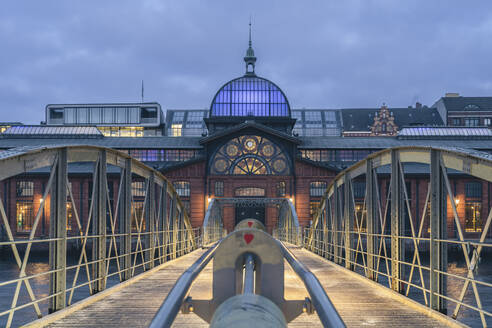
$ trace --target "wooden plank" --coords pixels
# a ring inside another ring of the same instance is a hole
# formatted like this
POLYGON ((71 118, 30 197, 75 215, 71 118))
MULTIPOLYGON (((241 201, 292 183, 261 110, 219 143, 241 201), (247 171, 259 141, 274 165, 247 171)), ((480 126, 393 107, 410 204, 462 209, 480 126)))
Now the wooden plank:
MULTIPOLYGON (((443 319, 439 320, 392 296, 390 290, 386 292, 361 276, 360 279, 338 266, 328 262, 324 259, 305 250, 295 247, 291 249, 296 257, 308 267, 317 276, 348 327, 372 326, 383 327, 445 327, 450 325, 443 319)), ((165 266, 142 279, 103 298, 48 325, 47 327, 147 327, 175 282, 182 272, 202 254, 201 249, 169 263, 165 266)), ((303 299, 308 295, 301 281, 285 261, 285 299, 303 299)), ((189 295, 196 299, 210 299, 211 295, 212 261, 199 276, 193 285, 189 295)), ((184 315, 179 313, 172 327, 208 327, 208 324, 194 314, 184 315)), ((289 327, 322 327, 317 315, 303 314, 289 324, 289 327)))

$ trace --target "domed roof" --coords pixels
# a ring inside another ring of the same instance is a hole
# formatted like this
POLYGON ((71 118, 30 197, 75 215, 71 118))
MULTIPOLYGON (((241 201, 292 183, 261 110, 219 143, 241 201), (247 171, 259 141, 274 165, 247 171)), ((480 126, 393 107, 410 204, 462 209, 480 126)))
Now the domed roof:
POLYGON ((282 90, 272 82, 266 79, 257 76, 253 74, 246 74, 246 75, 230 81, 223 85, 216 94, 211 104, 210 113, 209 117, 226 116, 245 117, 249 116, 264 117, 290 117, 291 113, 290 106, 286 97, 282 90))

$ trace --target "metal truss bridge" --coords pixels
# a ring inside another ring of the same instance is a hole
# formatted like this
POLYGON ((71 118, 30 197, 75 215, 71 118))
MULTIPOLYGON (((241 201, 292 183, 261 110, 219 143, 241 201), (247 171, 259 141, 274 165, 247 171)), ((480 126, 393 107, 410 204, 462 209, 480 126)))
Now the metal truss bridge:
POLYGON ((4 182, 11 178, 43 172, 49 175, 28 235, 15 233, 15 220, 7 215, 5 199, 0 197, 0 216, 3 238, 0 242, 2 261, 0 265, 0 294, 6 302, 0 304, 0 326, 55 327, 252 327, 323 327, 364 326, 391 327, 492 325, 491 274, 479 276, 492 248, 489 240, 492 215, 490 208, 479 237, 473 240, 464 239, 463 222, 457 210, 449 177, 450 172, 492 183, 492 155, 461 149, 411 147, 388 149, 374 154, 339 174, 328 187, 309 228, 299 226, 294 205, 289 199, 242 200, 217 198, 209 202, 202 228, 193 228, 182 203, 172 184, 161 173, 115 150, 81 145, 16 149, 0 153, 0 180, 4 182), (222 205, 239 201, 274 202, 278 207, 277 225, 272 234, 268 234, 262 224, 252 219, 243 220, 229 235, 223 228, 222 205), (408 192, 405 185, 405 166, 410 163, 418 163, 427 169, 428 184, 424 210, 416 217, 412 217, 408 192), (93 171, 88 211, 82 211, 72 189, 70 167, 82 163, 93 171), (460 272, 447 263, 451 251, 457 252, 464 263, 460 272), (49 239, 40 236, 41 217, 49 210, 49 239), (383 197, 379 190, 381 171, 389 177, 389 192, 383 197), (112 199, 108 186, 108 176, 118 179, 117 197, 112 199), (364 199, 354 197, 355 182, 365 182, 364 199), (67 211, 69 210, 78 228, 67 232, 67 211), (47 252, 48 264, 43 266, 36 262, 36 254, 47 252), (132 191, 136 181, 141 185, 138 204, 132 191), (1 271, 9 265, 17 270, 15 276, 1 271))

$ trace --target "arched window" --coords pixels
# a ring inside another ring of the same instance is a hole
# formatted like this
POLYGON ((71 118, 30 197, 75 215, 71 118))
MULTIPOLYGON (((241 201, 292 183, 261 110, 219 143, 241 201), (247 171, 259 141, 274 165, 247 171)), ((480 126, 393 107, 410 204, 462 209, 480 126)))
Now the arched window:
POLYGON ((176 181, 178 182, 174 182, 173 185, 177 193, 180 197, 189 197, 190 195, 190 183, 186 181, 176 181))
POLYGON ((277 145, 266 138, 260 136, 250 135, 246 135, 235 138, 231 140, 221 147, 218 150, 211 160, 210 170, 211 174, 222 175, 290 175, 290 168, 286 154, 277 145))

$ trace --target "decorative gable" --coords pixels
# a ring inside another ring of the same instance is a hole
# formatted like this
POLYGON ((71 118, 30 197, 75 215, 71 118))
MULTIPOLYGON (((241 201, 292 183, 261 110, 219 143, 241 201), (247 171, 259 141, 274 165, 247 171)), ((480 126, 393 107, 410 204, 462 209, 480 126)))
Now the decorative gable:
POLYGON ((371 135, 376 136, 396 136, 398 132, 398 127, 394 121, 393 113, 389 111, 387 106, 384 103, 383 105, 374 117, 374 122, 371 128, 371 135))

